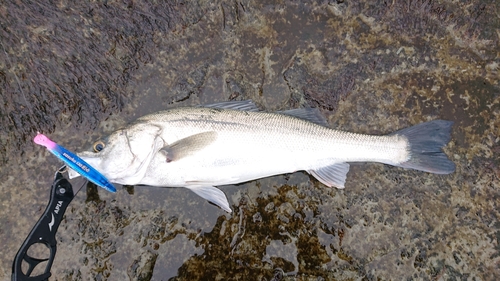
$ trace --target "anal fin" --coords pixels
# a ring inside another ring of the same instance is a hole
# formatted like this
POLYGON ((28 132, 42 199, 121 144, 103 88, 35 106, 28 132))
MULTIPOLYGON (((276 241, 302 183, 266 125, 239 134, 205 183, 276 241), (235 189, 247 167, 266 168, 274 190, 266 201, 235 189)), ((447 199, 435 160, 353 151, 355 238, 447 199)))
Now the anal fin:
POLYGON ((342 162, 344 163, 338 163, 328 166, 313 170, 307 171, 312 175, 319 181, 329 187, 336 187, 343 190, 349 168, 350 167, 348 163, 342 162))

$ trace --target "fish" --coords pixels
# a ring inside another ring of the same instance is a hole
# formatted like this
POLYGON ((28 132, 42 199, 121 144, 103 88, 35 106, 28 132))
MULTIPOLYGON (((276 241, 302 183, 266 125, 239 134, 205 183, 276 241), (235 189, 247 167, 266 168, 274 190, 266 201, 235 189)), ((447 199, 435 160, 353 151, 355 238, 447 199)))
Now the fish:
POLYGON ((455 165, 442 150, 450 140, 453 121, 435 120, 426 122, 386 135, 368 135, 330 129, 328 123, 317 108, 301 108, 275 112, 261 111, 251 100, 224 102, 195 107, 180 107, 154 113, 139 118, 129 125, 94 143, 93 148, 76 154, 113 182, 124 185, 144 185, 166 187, 184 187, 230 213, 231 209, 226 196, 217 186, 236 184, 275 175, 306 171, 327 187, 344 188, 350 163, 357 162, 375 162, 437 174, 449 174, 455 171, 455 165))

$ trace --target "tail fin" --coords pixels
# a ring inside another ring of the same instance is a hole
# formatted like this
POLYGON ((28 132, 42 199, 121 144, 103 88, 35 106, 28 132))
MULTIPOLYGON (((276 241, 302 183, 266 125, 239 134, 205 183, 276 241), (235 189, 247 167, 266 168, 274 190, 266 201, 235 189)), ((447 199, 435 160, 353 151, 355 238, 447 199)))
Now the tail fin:
POLYGON ((435 120, 433 121, 427 122, 394 132, 393 134, 403 136, 407 138, 411 155, 411 157, 407 162, 401 163, 397 166, 438 174, 449 174, 455 171, 455 165, 441 149, 450 141, 450 134, 453 123, 454 122, 442 120, 435 120))

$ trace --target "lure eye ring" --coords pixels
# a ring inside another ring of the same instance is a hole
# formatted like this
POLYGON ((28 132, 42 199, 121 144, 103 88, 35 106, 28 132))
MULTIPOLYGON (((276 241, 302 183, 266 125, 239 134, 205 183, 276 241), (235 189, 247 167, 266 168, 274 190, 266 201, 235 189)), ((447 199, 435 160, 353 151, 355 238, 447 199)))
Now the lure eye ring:
POLYGON ((104 142, 102 141, 97 141, 93 144, 93 148, 94 152, 98 152, 102 151, 105 147, 106 146, 104 142))

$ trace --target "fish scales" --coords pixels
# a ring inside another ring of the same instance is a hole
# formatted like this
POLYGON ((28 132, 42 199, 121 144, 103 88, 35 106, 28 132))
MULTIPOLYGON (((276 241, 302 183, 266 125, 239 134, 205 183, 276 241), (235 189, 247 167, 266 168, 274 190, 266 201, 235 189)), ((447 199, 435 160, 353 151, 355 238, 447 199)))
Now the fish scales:
MULTIPOLYGON (((225 132, 228 138, 221 141, 241 139, 241 144, 269 145, 289 153, 293 152, 318 153, 327 158, 345 162, 364 161, 373 161, 387 163, 398 163, 406 160, 408 156, 406 149, 407 143, 405 139, 398 136, 373 136, 340 131, 321 126, 296 117, 273 113, 261 112, 247 112, 228 110, 216 110, 208 108, 181 108, 146 116, 138 120, 150 121, 159 125, 168 124, 168 129, 164 130, 162 136, 168 143, 200 132, 209 131, 225 132), (173 136, 172 132, 179 132, 173 136)), ((301 160, 305 162, 312 162, 305 159, 301 160)))

